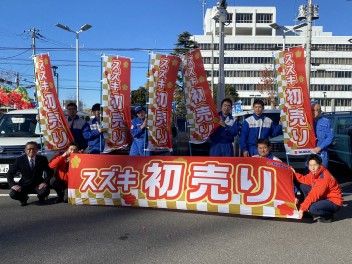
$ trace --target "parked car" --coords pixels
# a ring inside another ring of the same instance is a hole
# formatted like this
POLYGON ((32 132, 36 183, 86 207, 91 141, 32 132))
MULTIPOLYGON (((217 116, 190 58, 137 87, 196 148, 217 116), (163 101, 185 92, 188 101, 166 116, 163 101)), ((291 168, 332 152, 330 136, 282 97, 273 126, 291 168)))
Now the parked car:
POLYGON ((209 156, 209 153, 211 142, 209 138, 205 142, 201 144, 197 144, 189 143, 189 133, 187 125, 187 122, 185 117, 177 117, 176 121, 177 129, 178 127, 177 144, 177 154, 175 155, 184 156, 209 156))
MULTIPOLYGON (((38 109, 27 109, 25 110, 17 110, 11 111, 1 116, 0 123, 0 183, 6 183, 7 181, 6 175, 10 165, 14 162, 16 158, 22 155, 25 155, 24 149, 27 142, 34 141, 38 143, 41 147, 38 153, 47 156, 48 160, 50 160, 60 152, 58 151, 51 151, 45 148, 43 144, 41 144, 42 138, 36 129, 37 122, 36 117, 38 113, 38 109)), ((79 112, 77 115, 84 119, 90 116, 83 112, 79 112)), ((19 175, 16 176, 15 180, 18 180, 19 175)), ((64 112, 67 117, 67 113, 64 110, 64 112)))
POLYGON ((333 172, 337 172, 352 173, 352 112, 333 112, 331 113, 325 113, 324 116, 325 118, 329 119, 334 132, 334 136, 332 144, 328 147, 329 161, 329 169, 333 172))

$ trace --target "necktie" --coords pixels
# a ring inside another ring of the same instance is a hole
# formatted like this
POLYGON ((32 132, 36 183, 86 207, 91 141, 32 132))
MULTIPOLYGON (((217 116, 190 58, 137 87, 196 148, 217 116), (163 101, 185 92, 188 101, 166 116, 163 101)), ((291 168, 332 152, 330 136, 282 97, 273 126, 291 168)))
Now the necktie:
POLYGON ((30 159, 30 165, 32 173, 34 171, 35 163, 34 165, 34 160, 32 159, 30 159))

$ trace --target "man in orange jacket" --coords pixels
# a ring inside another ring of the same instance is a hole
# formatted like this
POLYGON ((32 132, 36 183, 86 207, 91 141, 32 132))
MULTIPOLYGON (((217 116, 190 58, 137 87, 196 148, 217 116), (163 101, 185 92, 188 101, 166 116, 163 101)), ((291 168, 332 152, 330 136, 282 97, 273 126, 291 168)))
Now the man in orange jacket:
POLYGON ((59 155, 52 159, 49 163, 49 167, 52 169, 56 169, 55 174, 50 180, 50 184, 52 187, 57 193, 58 197, 55 202, 57 203, 62 202, 68 202, 68 183, 69 167, 70 155, 78 151, 78 146, 74 143, 70 143, 69 148, 64 153, 59 155))
POLYGON ((327 223, 332 221, 334 213, 339 210, 343 203, 342 193, 337 181, 322 164, 322 160, 320 156, 316 154, 312 154, 308 156, 308 166, 310 173, 306 175, 295 173, 296 180, 301 183, 300 188, 305 199, 301 204, 299 210, 299 220, 303 217, 303 212, 308 211, 317 221, 327 223))

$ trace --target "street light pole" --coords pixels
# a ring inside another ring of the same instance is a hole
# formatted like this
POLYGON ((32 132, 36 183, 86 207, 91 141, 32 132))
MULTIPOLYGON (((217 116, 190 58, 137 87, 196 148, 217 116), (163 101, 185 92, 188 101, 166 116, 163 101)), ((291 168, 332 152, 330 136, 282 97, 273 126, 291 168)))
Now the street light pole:
POLYGON ((79 33, 77 32, 75 32, 76 36, 76 100, 77 108, 78 112, 80 110, 79 101, 79 33))
POLYGON ((283 33, 283 51, 285 51, 286 47, 286 33, 290 31, 296 34, 297 29, 301 28, 307 25, 307 23, 305 22, 300 24, 299 24, 295 26, 291 29, 288 28, 284 26, 278 25, 277 23, 273 23, 269 25, 271 27, 277 31, 281 30, 283 33))
POLYGON ((324 98, 324 111, 326 114, 326 103, 327 105, 326 98, 326 91, 323 92, 324 98))
POLYGON ((59 23, 58 23, 54 25, 64 30, 74 33, 76 36, 76 98, 77 110, 80 110, 79 97, 79 34, 82 32, 87 30, 91 28, 92 26, 88 24, 83 25, 78 31, 71 30, 68 26, 65 26, 59 23))
POLYGON ((59 74, 57 72, 58 66, 54 66, 50 67, 53 69, 54 76, 56 77, 56 89, 58 98, 59 100, 59 74))

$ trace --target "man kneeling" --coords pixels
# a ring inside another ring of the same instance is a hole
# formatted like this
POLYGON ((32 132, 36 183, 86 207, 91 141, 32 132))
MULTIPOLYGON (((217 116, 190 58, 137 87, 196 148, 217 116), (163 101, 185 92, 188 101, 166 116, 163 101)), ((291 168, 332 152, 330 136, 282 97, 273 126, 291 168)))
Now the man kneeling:
POLYGON ((62 202, 62 201, 67 203, 68 201, 68 193, 69 163, 71 154, 77 152, 78 148, 76 144, 74 143, 70 143, 69 148, 64 153, 57 156, 50 161, 49 166, 51 168, 56 170, 54 177, 50 180, 50 184, 57 193, 58 197, 55 202, 57 203, 62 202))
POLYGON ((40 203, 44 203, 45 199, 50 193, 49 182, 53 172, 49 167, 47 158, 45 156, 37 155, 38 150, 38 146, 36 142, 26 142, 25 151, 26 155, 16 158, 15 162, 11 165, 7 174, 7 178, 9 186, 11 190, 9 195, 12 199, 19 200, 22 206, 27 206, 28 194, 31 193, 37 193, 38 198, 40 203), (17 184, 14 180, 14 177, 18 171, 21 173, 21 178, 17 184), (47 176, 43 179, 44 171, 46 172, 47 176))
POLYGON ((322 164, 322 160, 320 156, 316 154, 312 154, 308 156, 308 166, 310 173, 305 176, 295 172, 296 180, 301 183, 300 188, 304 196, 304 200, 300 206, 298 219, 302 219, 304 211, 308 211, 317 221, 326 223, 327 222, 332 222, 334 213, 339 210, 343 203, 342 193, 337 181, 322 164))

